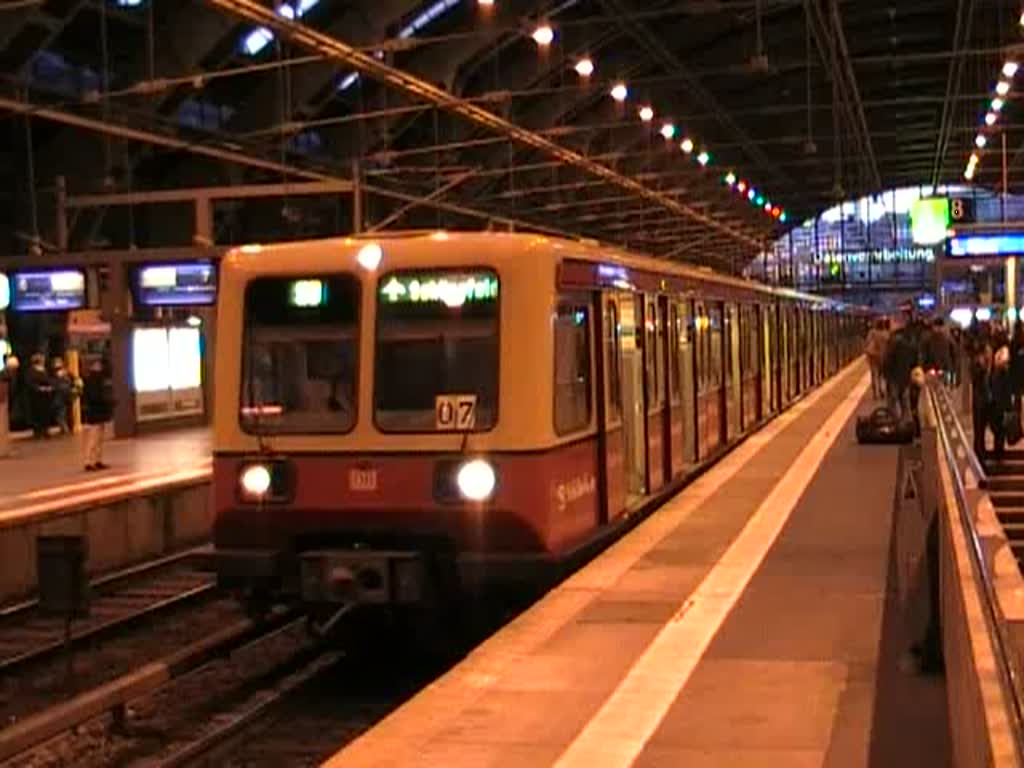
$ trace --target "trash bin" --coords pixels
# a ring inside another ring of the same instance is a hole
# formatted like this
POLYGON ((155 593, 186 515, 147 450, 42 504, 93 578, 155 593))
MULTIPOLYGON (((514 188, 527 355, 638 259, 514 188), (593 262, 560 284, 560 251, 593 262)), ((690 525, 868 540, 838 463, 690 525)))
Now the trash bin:
POLYGON ((85 538, 81 536, 62 535, 37 537, 37 567, 39 591, 39 609, 45 613, 70 618, 88 615, 89 589, 86 574, 86 564, 87 550, 85 538))

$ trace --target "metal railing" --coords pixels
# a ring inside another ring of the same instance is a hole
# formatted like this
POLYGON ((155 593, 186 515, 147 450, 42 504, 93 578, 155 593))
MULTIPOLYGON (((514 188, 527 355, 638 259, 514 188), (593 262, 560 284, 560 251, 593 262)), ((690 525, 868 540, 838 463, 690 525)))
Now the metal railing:
MULTIPOLYGON (((987 495, 988 478, 960 421, 949 390, 936 378, 927 383, 925 400, 933 424, 925 424, 936 429, 935 453, 923 452, 923 460, 945 463, 952 488, 952 499, 936 473, 939 523, 958 521, 970 561, 974 584, 954 584, 955 579, 941 579, 943 589, 957 587, 964 590, 974 587, 984 620, 984 630, 990 641, 1000 692, 1000 704, 985 694, 984 670, 974 667, 979 703, 984 709, 984 720, 989 729, 990 765, 1024 765, 1024 678, 1021 673, 1021 652, 1024 648, 1024 637, 1014 638, 1010 623, 1024 618, 1024 611, 1017 617, 1007 616, 1003 606, 1021 602, 1024 582, 1014 559, 1012 573, 1008 570, 1006 554, 1010 553, 1008 541, 987 495), (999 715, 994 709, 1002 708, 1009 734, 996 735, 991 732, 999 715), (1003 737, 1003 750, 994 747, 994 739, 1003 737), (944 515, 947 509, 955 514, 944 515)), ((974 641, 951 637, 959 628, 969 633, 979 627, 952 627, 952 617, 943 615, 944 647, 966 653, 976 646, 974 641)), ((943 547, 947 540, 953 541, 956 537, 944 536, 939 547, 940 567, 964 577, 954 564, 955 553, 943 547)), ((951 715, 960 713, 972 703, 953 701, 958 694, 955 684, 948 687, 951 715)), ((943 594, 940 602, 948 607, 950 595, 943 594)), ((951 717, 951 728, 955 731, 961 724, 951 717)), ((969 624, 970 611, 964 608, 963 619, 969 624)), ((973 656, 969 664, 977 665, 973 656)))

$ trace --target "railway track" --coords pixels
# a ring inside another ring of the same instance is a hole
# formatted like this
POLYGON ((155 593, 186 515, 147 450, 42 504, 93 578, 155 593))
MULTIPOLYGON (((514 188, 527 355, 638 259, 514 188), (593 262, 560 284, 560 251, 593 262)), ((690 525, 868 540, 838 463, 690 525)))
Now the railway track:
MULTIPOLYGON (((89 584, 92 597, 89 615, 72 623, 70 642, 72 650, 100 640, 142 621, 212 596, 216 587, 213 575, 195 570, 194 561, 203 549, 193 549, 131 567, 96 579, 89 584)), ((0 610, 0 675, 5 675, 28 664, 42 661, 66 650, 64 619, 41 614, 37 600, 30 600, 0 610)))

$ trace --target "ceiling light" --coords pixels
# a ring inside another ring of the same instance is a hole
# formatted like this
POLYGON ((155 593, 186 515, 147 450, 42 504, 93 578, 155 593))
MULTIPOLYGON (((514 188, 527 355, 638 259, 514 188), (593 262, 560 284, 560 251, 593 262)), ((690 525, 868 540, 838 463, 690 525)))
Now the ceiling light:
POLYGON ((1022 11, 1019 22, 1021 26, 1024 26, 1024 11, 1022 11))
POLYGON ((667 140, 672 140, 675 135, 676 129, 674 125, 670 123, 665 123, 662 127, 660 132, 663 137, 667 140))
POLYGON ((725 183, 731 187, 736 184, 736 177, 734 173, 730 172, 725 176, 725 183))
POLYGON ((588 57, 578 61, 575 66, 575 70, 579 76, 586 78, 591 76, 594 71, 594 65, 591 59, 588 57))
POLYGON ((624 102, 628 96, 628 89, 625 84, 620 82, 618 83, 611 89, 610 94, 613 99, 618 102, 624 102))
POLYGON ((758 206, 762 206, 764 204, 765 200, 763 196, 759 195, 757 195, 754 201, 758 206))
POLYGON ((1002 71, 1003 75, 1008 78, 1013 78, 1018 70, 1018 64, 1013 61, 1007 61, 1003 66, 1002 71))
POLYGON ((654 117, 654 113, 653 109, 649 106, 644 106, 639 110, 639 114, 640 118, 643 122, 648 122, 652 121, 654 117))
POLYGON ((996 113, 992 112, 988 112, 985 117, 985 121, 986 125, 990 126, 994 125, 997 119, 996 113))
POLYGON ((976 153, 972 153, 969 159, 969 163, 972 164, 977 164, 979 161, 979 157, 976 153))
POLYGON ((968 180, 972 180, 974 176, 975 172, 975 165, 969 165, 964 172, 964 178, 968 180))
POLYGON ((477 0, 479 6, 492 7, 494 4, 494 0, 477 0))
POLYGON ((987 143, 987 137, 983 134, 978 134, 975 139, 975 145, 979 148, 984 148, 987 143))
POLYGON ((750 188, 747 193, 747 199, 753 201, 757 195, 756 191, 754 188, 750 188))
POLYGON ((777 207, 774 207, 771 212, 774 218, 779 218, 781 214, 781 210, 777 207))
POLYGON ((698 162, 703 166, 705 166, 709 163, 711 158, 708 152, 702 150, 697 157, 698 162))
POLYGON ((787 215, 785 211, 781 211, 780 215, 779 216, 779 221, 783 223, 785 223, 787 219, 787 215))
POLYGON ((1001 96, 1007 95, 1010 89, 1010 85, 1006 80, 1001 80, 997 83, 996 90, 997 94, 1001 96))
POLYGON ((1005 104, 1004 99, 1000 98, 993 98, 990 105, 992 111, 997 112, 1001 111, 1005 104))
POLYGON ((681 142, 680 147, 683 152, 687 154, 691 154, 694 148, 694 144, 692 140, 687 138, 681 142))
POLYGON ((536 28, 532 34, 533 39, 540 47, 547 47, 554 41, 554 31, 550 26, 545 24, 536 28))

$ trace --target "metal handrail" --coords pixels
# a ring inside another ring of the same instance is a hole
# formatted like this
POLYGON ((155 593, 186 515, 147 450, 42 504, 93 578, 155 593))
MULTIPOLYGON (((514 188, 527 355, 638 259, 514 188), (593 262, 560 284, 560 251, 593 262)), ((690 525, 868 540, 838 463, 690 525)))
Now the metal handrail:
POLYGON ((987 477, 980 461, 971 448, 945 388, 938 381, 931 381, 927 386, 941 446, 952 478, 960 522, 969 546, 973 571, 982 584, 984 613, 995 648, 996 664, 1003 688, 1011 705, 1011 714, 1018 763, 1024 766, 1024 686, 1013 649, 1013 644, 1000 611, 998 597, 992 576, 985 564, 984 549, 976 530, 967 499, 967 493, 959 463, 947 430, 951 428, 955 430, 966 455, 963 459, 979 477, 979 488, 987 477))

